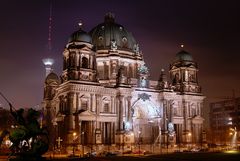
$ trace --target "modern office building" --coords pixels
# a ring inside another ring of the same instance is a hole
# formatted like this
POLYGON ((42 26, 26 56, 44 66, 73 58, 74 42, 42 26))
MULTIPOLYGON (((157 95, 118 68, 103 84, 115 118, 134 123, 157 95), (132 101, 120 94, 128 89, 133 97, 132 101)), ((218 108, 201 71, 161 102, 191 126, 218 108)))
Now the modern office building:
MULTIPOLYGON (((233 136, 235 132, 239 131, 240 126, 240 97, 236 98, 234 98, 216 102, 210 103, 210 113, 209 115, 210 121, 211 135, 210 142, 214 143, 218 145, 227 145, 231 144, 233 136)), ((237 139, 239 138, 239 134, 235 133, 237 134, 237 139)))

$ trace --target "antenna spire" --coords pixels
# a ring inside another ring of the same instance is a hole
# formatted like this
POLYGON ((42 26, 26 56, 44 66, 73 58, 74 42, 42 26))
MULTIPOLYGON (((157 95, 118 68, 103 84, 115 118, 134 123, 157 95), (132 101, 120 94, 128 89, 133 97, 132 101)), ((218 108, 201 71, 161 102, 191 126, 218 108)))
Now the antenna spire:
MULTIPOLYGON (((52 30, 52 0, 49 0, 50 5, 49 12, 49 17, 48 22, 49 20, 48 31, 48 56, 52 51, 52 32, 51 34, 52 30)), ((46 75, 46 76, 52 72, 53 71, 52 67, 54 62, 54 59, 50 58, 45 58, 43 59, 42 60, 45 67, 46 75)))
POLYGON ((52 49, 52 32, 51 34, 52 30, 52 0, 50 0, 49 16, 49 20, 48 33, 48 49, 50 53, 52 49))

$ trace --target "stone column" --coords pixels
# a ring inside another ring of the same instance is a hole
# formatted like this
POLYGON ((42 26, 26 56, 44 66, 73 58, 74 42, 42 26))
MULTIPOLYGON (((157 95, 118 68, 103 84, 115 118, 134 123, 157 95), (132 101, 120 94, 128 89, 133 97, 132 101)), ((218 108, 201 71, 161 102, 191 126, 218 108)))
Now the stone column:
POLYGON ((78 51, 75 55, 75 67, 77 67, 78 69, 79 65, 79 54, 78 51))
POLYGON ((118 96, 118 119, 119 117, 118 122, 118 130, 121 131, 123 130, 123 107, 124 109, 123 102, 123 98, 125 97, 121 96, 118 96))
POLYGON ((76 93, 76 103, 75 112, 78 112, 79 108, 79 93, 76 93))
POLYGON ((75 130, 74 127, 74 115, 73 117, 74 110, 73 112, 74 106, 73 108, 74 104, 74 101, 73 103, 74 99, 74 94, 75 93, 71 92, 69 93, 68 94, 68 108, 67 112, 68 110, 68 115, 65 117, 68 117, 68 121, 67 119, 68 123, 68 143, 71 143, 73 140, 73 131, 75 130))
POLYGON ((111 96, 110 105, 110 112, 113 113, 114 113, 114 105, 113 96, 111 96))
POLYGON ((167 144, 168 135, 167 131, 168 129, 167 125, 168 127, 168 118, 169 120, 168 115, 168 101, 165 99, 161 100, 163 101, 163 122, 162 137, 162 142, 163 144, 167 144))
POLYGON ((172 111, 171 107, 172 109, 171 103, 172 105, 172 101, 171 100, 167 100, 167 117, 168 121, 167 119, 168 123, 172 121, 172 115, 171 117, 172 111))
POLYGON ((69 92, 69 98, 68 96, 69 100, 69 110, 70 118, 70 122, 69 126, 70 130, 74 130, 75 129, 74 126, 74 115, 76 108, 74 106, 75 104, 74 99, 75 93, 71 92, 70 94, 69 92))
POLYGON ((184 100, 182 103, 183 111, 184 125, 183 123, 184 128, 183 126, 184 130, 185 132, 187 129, 187 120, 188 114, 187 109, 188 111, 187 104, 184 100))
POLYGON ((167 129, 167 118, 168 120, 167 115, 167 100, 163 100, 163 130, 166 131, 167 129))
POLYGON ((109 77, 111 80, 113 76, 112 65, 112 60, 110 60, 109 63, 109 77))
POLYGON ((106 79, 106 70, 107 72, 106 68, 107 64, 106 66, 106 62, 103 62, 103 79, 106 79))
POLYGON ((138 64, 136 62, 133 69, 134 73, 133 71, 134 75, 133 73, 135 79, 136 78, 138 77, 137 72, 138 74, 138 64))
POLYGON ((131 105, 131 101, 132 97, 130 96, 128 96, 127 99, 127 106, 128 104, 127 113, 127 120, 129 123, 130 121, 132 125, 132 111, 131 107, 132 109, 131 105))
POLYGON ((89 109, 92 113, 93 109, 93 94, 90 94, 90 98, 89 107, 91 109, 89 109))
POLYGON ((96 95, 94 93, 92 96, 92 111, 95 112, 96 112, 96 102, 97 104, 96 99, 96 95))
POLYGON ((187 118, 188 116, 187 113, 188 115, 187 111, 188 107, 187 109, 187 104, 185 100, 182 101, 183 115, 183 120, 184 118, 183 127, 182 139, 183 143, 187 144, 185 143, 187 143, 188 132, 189 132, 187 128, 187 118))
POLYGON ((100 94, 96 94, 96 114, 98 115, 100 111, 101 105, 102 107, 101 100, 101 95, 100 94))
POLYGON ((82 125, 82 120, 79 120, 79 138, 80 136, 79 141, 80 139, 80 144, 82 144, 82 127, 81 129, 82 125))
POLYGON ((76 93, 76 102, 75 115, 75 128, 77 133, 79 130, 79 113, 78 115, 79 108, 78 110, 79 106, 79 93, 76 93))
POLYGON ((117 101, 116 99, 117 111, 117 129, 116 133, 115 142, 120 145, 122 143, 123 139, 122 140, 123 136, 123 131, 124 133, 123 128, 123 109, 124 105, 123 104, 123 100, 124 96, 119 95, 116 97, 117 101))
MULTIPOLYGON (((89 55, 89 60, 90 64, 89 62, 89 68, 92 69, 93 69, 93 56, 91 55, 89 55)), ((91 52, 91 54, 92 54, 92 53, 91 52)))

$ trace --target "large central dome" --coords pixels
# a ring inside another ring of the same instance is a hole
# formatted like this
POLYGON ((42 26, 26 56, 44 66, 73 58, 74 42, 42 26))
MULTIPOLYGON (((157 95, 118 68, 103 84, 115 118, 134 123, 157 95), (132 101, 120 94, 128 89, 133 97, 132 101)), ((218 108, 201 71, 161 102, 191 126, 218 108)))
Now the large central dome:
POLYGON ((134 52, 138 52, 139 50, 138 45, 132 35, 132 34, 127 31, 123 26, 116 23, 115 22, 114 16, 110 13, 106 14, 104 23, 102 23, 93 28, 90 32, 90 34, 92 37, 92 42, 96 49, 97 50, 105 49, 107 50, 111 49, 111 46, 113 42, 116 46, 118 50, 122 50, 134 52))

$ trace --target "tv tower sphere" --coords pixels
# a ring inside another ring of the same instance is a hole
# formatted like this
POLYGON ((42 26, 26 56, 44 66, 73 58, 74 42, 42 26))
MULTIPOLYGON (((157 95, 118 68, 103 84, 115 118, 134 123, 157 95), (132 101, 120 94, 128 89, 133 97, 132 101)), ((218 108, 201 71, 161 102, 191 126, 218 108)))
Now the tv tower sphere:
POLYGON ((50 58, 44 58, 46 59, 42 59, 44 66, 45 64, 46 76, 50 73, 51 73, 53 69, 52 68, 53 62, 54 64, 54 59, 50 58))

